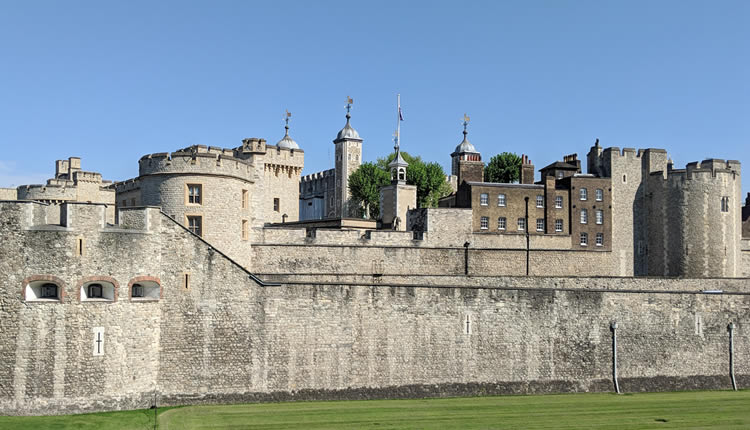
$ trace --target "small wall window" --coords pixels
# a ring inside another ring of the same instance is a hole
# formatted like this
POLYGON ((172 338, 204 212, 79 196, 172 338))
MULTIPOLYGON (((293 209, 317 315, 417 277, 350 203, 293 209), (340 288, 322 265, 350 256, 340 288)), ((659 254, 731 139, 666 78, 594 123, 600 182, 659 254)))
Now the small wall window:
POLYGON ((604 238, 603 233, 596 233, 596 246, 603 246, 604 242, 604 238))
POLYGON ((581 209, 580 212, 580 223, 583 224, 587 224, 588 216, 587 209, 581 209))
POLYGON ((274 198, 273 201, 273 209, 275 212, 279 212, 280 210, 280 199, 278 198, 274 198))
POLYGON ((604 216, 603 214, 603 210, 596 210, 595 214, 595 218, 596 224, 603 224, 603 220, 604 216))
POLYGON ((506 205, 506 195, 504 194, 499 194, 498 196, 498 200, 497 205, 503 207, 507 206, 506 205))
POLYGON ((580 245, 583 246, 587 246, 588 244, 588 235, 586 232, 582 232, 581 234, 580 232, 580 245))
POLYGON ((194 234, 202 237, 202 216, 187 216, 187 225, 189 230, 194 234))
POLYGON ((202 205, 202 184, 187 184, 187 204, 202 205))
POLYGON ((540 232, 543 232, 545 228, 545 223, 543 218, 540 218, 536 220, 536 230, 540 232))
POLYGON ((161 288, 159 283, 153 280, 147 279, 142 279, 147 277, 136 278, 137 279, 141 279, 136 282, 131 281, 130 293, 131 295, 131 301, 155 301, 160 299, 161 293, 161 288))
POLYGON ((480 218, 480 229, 485 230, 489 228, 489 218, 485 216, 484 216, 480 218))
POLYGON ((486 193, 481 193, 480 196, 480 205, 483 206, 487 206, 488 204, 488 194, 486 193))
POLYGON ((557 174, 557 179, 562 179, 563 177, 563 173, 562 171, 558 171, 557 174))
POLYGON ((241 223, 242 240, 247 240, 249 235, 248 228, 248 221, 246 220, 242 220, 241 223))
POLYGON ((555 201, 555 208, 560 209, 563 207, 563 197, 561 196, 556 196, 555 201))
POLYGON ((243 209, 247 209, 248 207, 248 203, 249 198, 248 191, 249 190, 243 189, 241 193, 241 206, 243 209))
POLYGON ((525 230, 525 218, 518 218, 517 221, 517 229, 520 231, 525 230))
POLYGON ((626 175, 623 175, 622 180, 623 183, 626 183, 627 181, 626 175))
POLYGON ((499 217, 498 220, 498 229, 501 230, 506 230, 506 226, 507 222, 506 221, 506 217, 499 217))
POLYGON ((555 231, 558 232, 562 232, 563 230, 563 220, 561 219, 556 219, 555 222, 555 231))
POLYGON ((603 190, 601 189, 596 189, 595 191, 595 195, 596 201, 603 201, 603 190))
POLYGON ((102 280, 95 280, 84 283, 80 288, 80 297, 81 301, 110 302, 115 300, 115 286, 110 282, 102 280))
POLYGON ((28 283, 24 289, 25 301, 32 302, 36 301, 41 302, 60 302, 62 295, 62 289, 59 285, 48 280, 40 280, 38 281, 33 281, 28 283))
POLYGON ((729 197, 726 196, 721 198, 721 211, 724 212, 729 212, 729 197))
POLYGON ((580 188, 579 191, 580 196, 580 200, 584 201, 587 200, 587 189, 585 188, 580 188))
POLYGON ((539 208, 543 208, 544 206, 544 197, 541 195, 537 195, 536 198, 536 207, 539 208))

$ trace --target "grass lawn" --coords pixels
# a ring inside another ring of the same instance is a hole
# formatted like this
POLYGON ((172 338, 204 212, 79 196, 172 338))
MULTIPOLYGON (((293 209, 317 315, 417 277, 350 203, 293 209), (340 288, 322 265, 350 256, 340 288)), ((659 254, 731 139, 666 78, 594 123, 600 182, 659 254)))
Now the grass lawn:
MULTIPOLYGON (((618 395, 610 394, 574 394, 531 396, 509 396, 441 399, 316 402, 306 402, 212 406, 194 406, 168 409, 159 413, 159 429, 362 429, 577 429, 750 429, 750 391, 713 391, 703 392, 652 393, 618 395)), ((0 429, 153 429, 153 410, 136 411, 54 417, 0 417, 0 429)))

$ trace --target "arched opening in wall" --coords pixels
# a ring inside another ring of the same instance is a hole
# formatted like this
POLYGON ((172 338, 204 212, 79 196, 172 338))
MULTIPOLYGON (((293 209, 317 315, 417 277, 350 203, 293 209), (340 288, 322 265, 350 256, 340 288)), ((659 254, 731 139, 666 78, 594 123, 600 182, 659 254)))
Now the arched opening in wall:
POLYGON ((115 301, 115 285, 111 282, 104 280, 97 279, 86 282, 80 287, 80 298, 82 302, 111 302, 115 301))
POLYGON ((161 286, 156 280, 138 280, 137 279, 130 282, 130 293, 131 301, 158 301, 161 296, 161 286))
POLYGON ((62 297, 62 286, 55 282, 46 279, 44 280, 38 280, 29 282, 24 288, 24 293, 25 301, 30 302, 60 302, 62 297))

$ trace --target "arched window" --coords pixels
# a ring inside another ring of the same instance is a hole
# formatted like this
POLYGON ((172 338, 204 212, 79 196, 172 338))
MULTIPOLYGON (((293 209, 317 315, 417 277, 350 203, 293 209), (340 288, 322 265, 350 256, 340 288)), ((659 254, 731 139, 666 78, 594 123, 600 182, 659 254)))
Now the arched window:
POLYGON ((113 302, 116 300, 118 284, 113 278, 93 276, 85 279, 80 283, 79 292, 81 302, 91 301, 94 302, 113 302))
POLYGON ((91 284, 87 286, 88 290, 87 294, 88 298, 102 298, 102 296, 103 288, 101 284, 91 284))
POLYGON ((161 296, 161 288, 159 279, 151 276, 139 276, 131 280, 129 284, 130 295, 131 301, 135 302, 150 301, 158 301, 161 296))
POLYGON ((46 299, 58 299, 58 286, 52 283, 46 283, 41 286, 41 297, 39 298, 46 299))
POLYGON ((27 302, 60 302, 63 296, 64 290, 62 281, 56 277, 45 275, 35 275, 23 281, 24 286, 23 290, 24 300, 27 302))

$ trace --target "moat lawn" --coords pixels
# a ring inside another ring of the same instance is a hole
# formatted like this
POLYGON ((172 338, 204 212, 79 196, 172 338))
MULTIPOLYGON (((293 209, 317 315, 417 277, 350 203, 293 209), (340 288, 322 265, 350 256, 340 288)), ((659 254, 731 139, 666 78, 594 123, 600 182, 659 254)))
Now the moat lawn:
MULTIPOLYGON (((158 428, 163 429, 393 429, 678 429, 750 429, 750 390, 736 392, 726 391, 628 394, 576 394, 529 396, 510 396, 438 399, 317 402, 302 402, 182 407, 159 411, 158 428)), ((0 417, 0 429, 153 429, 154 410, 133 411, 49 417, 0 417)))

